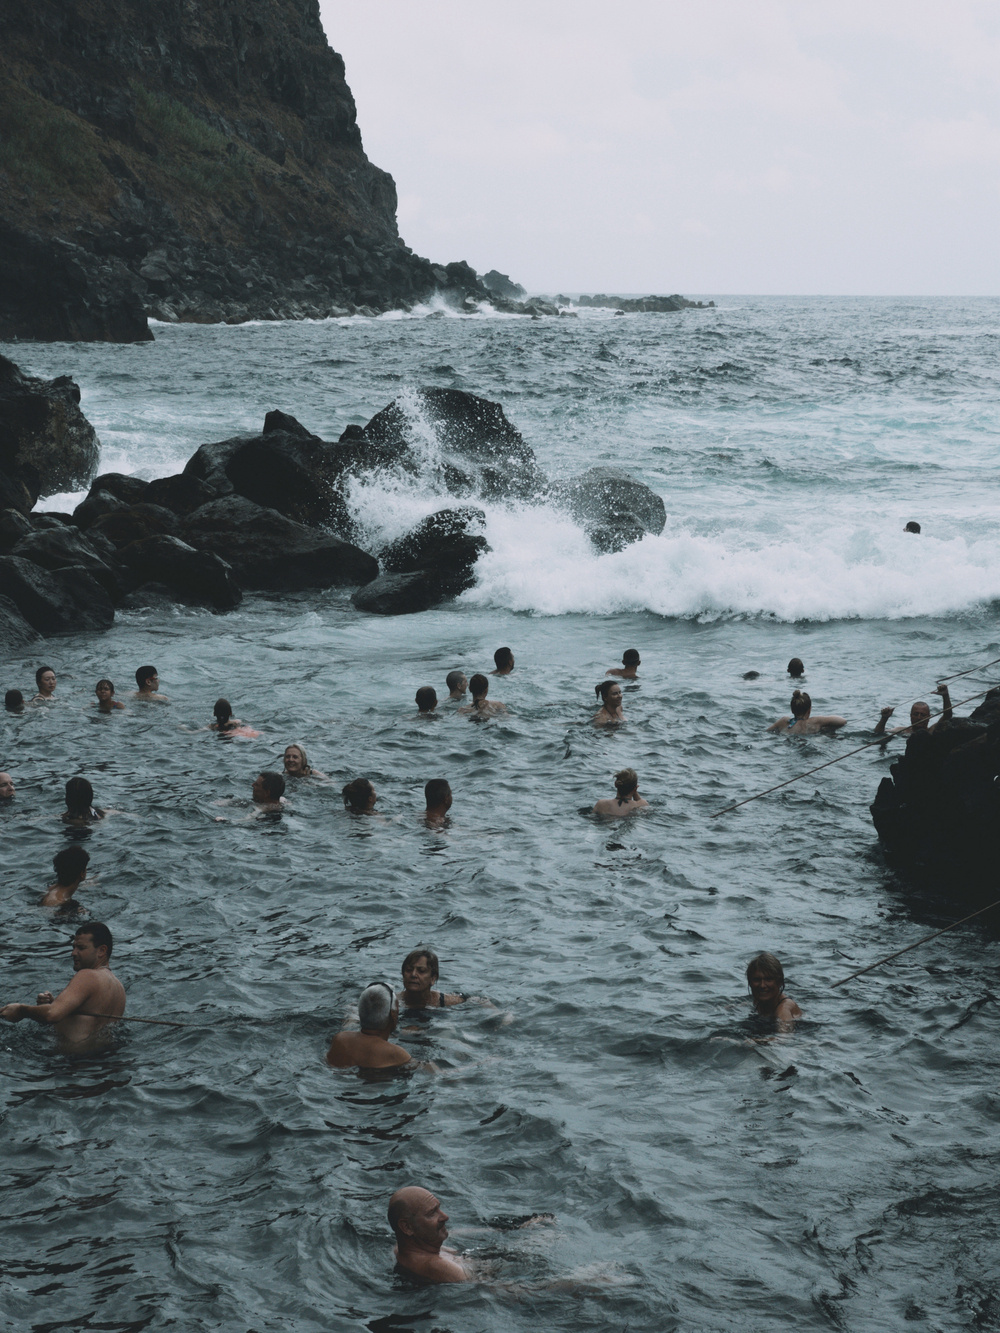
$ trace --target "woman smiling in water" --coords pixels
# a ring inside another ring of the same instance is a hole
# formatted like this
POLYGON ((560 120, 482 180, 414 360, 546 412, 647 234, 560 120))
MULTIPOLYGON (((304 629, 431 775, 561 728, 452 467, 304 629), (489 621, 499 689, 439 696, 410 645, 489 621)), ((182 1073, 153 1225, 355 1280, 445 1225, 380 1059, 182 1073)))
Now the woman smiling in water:
POLYGON ((622 706, 622 687, 616 680, 607 679, 595 686, 595 694, 602 699, 602 707, 592 720, 595 726, 617 725, 625 721, 622 706))
POLYGON ((285 749, 283 757, 284 774, 288 777, 311 777, 322 778, 327 776, 312 768, 309 764, 304 747, 298 744, 290 744, 285 749))

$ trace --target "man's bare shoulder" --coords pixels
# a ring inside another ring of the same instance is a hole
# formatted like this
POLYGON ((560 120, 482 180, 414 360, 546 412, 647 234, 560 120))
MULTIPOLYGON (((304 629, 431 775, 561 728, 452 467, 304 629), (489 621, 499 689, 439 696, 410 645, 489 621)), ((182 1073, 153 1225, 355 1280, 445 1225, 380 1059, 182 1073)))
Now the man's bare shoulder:
POLYGON ((366 1037, 358 1032, 340 1032, 333 1037, 326 1056, 327 1063, 336 1068, 387 1068, 410 1063, 411 1057, 408 1052, 393 1043, 366 1037))
POLYGON ((455 1251, 445 1248, 437 1255, 406 1253, 401 1256, 397 1254, 397 1265, 409 1274, 427 1282, 438 1283, 458 1283, 472 1280, 472 1275, 455 1251))

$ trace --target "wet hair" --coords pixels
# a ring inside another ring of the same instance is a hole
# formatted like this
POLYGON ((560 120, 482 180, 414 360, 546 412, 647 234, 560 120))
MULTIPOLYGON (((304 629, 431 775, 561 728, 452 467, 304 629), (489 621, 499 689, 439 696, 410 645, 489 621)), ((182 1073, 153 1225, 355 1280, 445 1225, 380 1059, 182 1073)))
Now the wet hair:
POLYGON ((461 681, 465 679, 464 673, 460 671, 456 670, 448 673, 446 677, 446 685, 451 692, 456 689, 461 681))
POLYGON ((595 686, 595 694, 601 698, 602 704, 606 705, 608 694, 612 688, 616 687, 621 688, 617 681, 613 680, 605 679, 595 686))
POLYGON ((307 754, 305 749, 300 743, 292 743, 285 747, 284 754, 290 749, 298 750, 302 757, 302 775, 310 775, 312 771, 308 761, 307 754))
POLYGON ((5 694, 5 709, 8 711, 20 711, 24 705, 24 697, 22 692, 17 689, 8 689, 5 694))
POLYGON ((638 666, 641 664, 640 655, 637 649, 629 649, 624 652, 622 660, 623 665, 627 667, 638 666))
POLYGON ((213 708, 213 713, 220 728, 226 727, 233 715, 232 707, 228 700, 224 698, 220 698, 216 702, 213 708))
POLYGON ((795 678, 801 677, 804 673, 805 668, 802 660, 797 657, 793 657, 789 661, 786 669, 788 674, 795 678))
POLYGON ((790 703, 790 708, 793 715, 796 719, 804 717, 810 712, 812 704, 811 698, 808 693, 803 692, 796 689, 793 693, 790 703))
POLYGON ((284 793, 286 785, 284 775, 273 771, 262 771, 259 776, 263 783, 265 794, 272 800, 277 801, 284 793))
POLYGON ((91 783, 85 778, 78 776, 68 780, 65 785, 65 798, 68 811, 73 814, 88 814, 92 806, 94 798, 94 792, 91 783))
POLYGON ((51 672, 55 675, 54 670, 51 666, 43 665, 37 669, 35 675, 36 685, 40 690, 41 686, 41 677, 47 672, 51 672))
POLYGON ((513 662, 513 655, 512 650, 508 647, 501 647, 496 650, 494 654, 494 661, 497 669, 501 669, 509 665, 513 662))
POLYGON ((424 791, 427 809, 443 804, 451 794, 450 786, 447 780, 440 778, 429 780, 425 785, 424 791))
POLYGON ((626 768, 615 774, 614 783, 619 796, 622 797, 626 796, 637 788, 638 782, 638 774, 633 768, 626 768))
POLYGON ((71 885, 81 878, 89 863, 90 857, 88 852, 82 847, 74 845, 60 851, 53 857, 53 865, 58 884, 65 887, 71 885))
POLYGON ((488 692, 489 686, 488 678, 483 673, 476 673, 469 681, 469 689, 474 699, 485 696, 488 692))
POLYGON ((107 686, 113 695, 115 692, 115 688, 113 682, 107 678, 103 678, 98 680, 95 687, 95 691, 103 686, 107 686))
POLYGON ((74 939, 84 935, 92 935, 95 947, 106 946, 109 959, 113 949, 113 939, 111 931, 105 923, 94 921, 80 926, 74 934, 74 939))
POLYGON ((910 520, 905 526, 904 531, 910 533, 921 534, 921 526, 918 522, 910 520))
POLYGON ((158 675, 156 667, 151 665, 139 666, 135 673, 135 677, 138 688, 141 690, 149 678, 158 675))
POLYGON ((428 948, 418 947, 410 952, 404 959, 401 965, 401 973, 422 957, 426 958, 434 980, 439 979, 439 962, 437 954, 428 948))
POLYGON ((373 784, 366 778, 356 778, 344 786, 342 790, 342 796, 345 807, 356 812, 362 813, 368 810, 374 791, 373 784))
POLYGON ((429 686, 419 687, 416 693, 415 700, 421 712, 430 712, 437 704, 438 700, 436 692, 433 687, 429 686))
POLYGON ((382 1029, 388 1023, 395 998, 395 993, 388 983, 377 982, 369 985, 361 993, 358 1003, 359 1022, 362 1028, 382 1029))
POLYGON ((783 990, 785 979, 783 968, 777 957, 768 952, 760 952, 751 959, 746 968, 746 976, 748 984, 752 972, 758 971, 768 978, 772 978, 777 982, 779 990, 783 990))

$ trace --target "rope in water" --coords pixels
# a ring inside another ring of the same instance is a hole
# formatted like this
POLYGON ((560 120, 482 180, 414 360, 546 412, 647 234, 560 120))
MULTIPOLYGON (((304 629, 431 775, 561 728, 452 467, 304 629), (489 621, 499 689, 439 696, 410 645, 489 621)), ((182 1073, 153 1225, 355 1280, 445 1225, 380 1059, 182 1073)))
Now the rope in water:
MULTIPOLYGON (((838 763, 866 749, 881 745, 891 736, 912 730, 912 724, 885 733, 876 740, 865 743, 848 752, 753 795, 709 815, 709 818, 715 818, 780 789, 833 764, 838 763)), ((991 687, 960 702, 952 705, 952 708, 960 707, 986 695, 995 687, 991 687)), ((931 714, 931 718, 940 717, 942 713, 931 714)))
POLYGON ((867 966, 832 984, 830 988, 835 988, 888 962, 932 940, 971 919, 1000 905, 1000 899, 962 918, 916 942, 867 966))
POLYGON ((938 683, 945 683, 979 671, 983 671, 988 667, 1000 662, 1000 657, 979 667, 975 667, 963 672, 957 673, 955 675, 943 678, 938 683))
POLYGON ((85 1012, 81 1012, 79 1016, 111 1019, 118 1021, 127 1021, 168 1026, 178 1028, 186 1028, 194 1025, 165 1020, 158 1020, 128 1015, 114 1015, 85 1012))

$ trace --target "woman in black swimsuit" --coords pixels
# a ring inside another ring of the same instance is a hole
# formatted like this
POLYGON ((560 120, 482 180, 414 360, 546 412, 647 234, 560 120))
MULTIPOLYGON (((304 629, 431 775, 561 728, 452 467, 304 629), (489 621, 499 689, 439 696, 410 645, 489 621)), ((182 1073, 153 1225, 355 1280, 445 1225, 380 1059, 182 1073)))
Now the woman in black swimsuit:
POLYGON ((423 1009, 449 1006, 461 1003, 468 998, 462 994, 447 994, 432 989, 439 978, 439 962, 436 954, 429 949, 419 948, 410 952, 403 961, 401 970, 404 986, 400 999, 403 1009, 423 1009))

